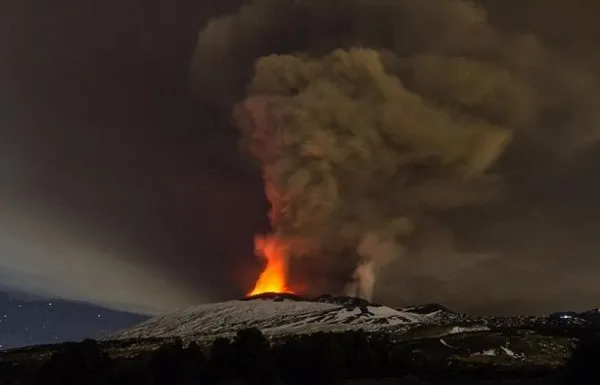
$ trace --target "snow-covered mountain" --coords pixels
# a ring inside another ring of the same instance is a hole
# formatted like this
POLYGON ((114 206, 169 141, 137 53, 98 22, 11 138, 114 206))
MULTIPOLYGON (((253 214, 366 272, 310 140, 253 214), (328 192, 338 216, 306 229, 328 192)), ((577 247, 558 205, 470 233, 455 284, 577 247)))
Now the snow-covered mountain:
POLYGON ((512 329, 536 330, 545 333, 569 333, 592 324, 599 325, 598 311, 579 313, 558 313, 542 316, 500 317, 476 317, 454 312, 438 304, 421 305, 395 309, 358 298, 323 295, 309 300, 292 294, 277 294, 269 293, 238 300, 200 305, 186 310, 156 317, 134 327, 107 336, 103 340, 129 340, 181 338, 185 340, 209 341, 219 337, 231 336, 241 329, 258 328, 268 337, 277 339, 296 334, 320 332, 340 332, 359 329, 369 332, 386 333, 399 340, 427 338, 437 338, 448 335, 512 329))
POLYGON ((384 328, 406 329, 413 325, 418 325, 428 321, 427 315, 401 311, 356 298, 324 296, 309 300, 292 295, 264 295, 240 300, 201 305, 190 309, 153 318, 133 328, 110 335, 106 339, 157 338, 179 337, 186 339, 198 339, 232 334, 241 329, 255 327, 261 329, 264 334, 274 337, 283 334, 309 333, 319 331, 341 331, 357 329, 372 331, 384 328))
MULTIPOLYGON (((358 298, 325 296, 309 299, 290 294, 266 294, 233 301, 201 305, 179 312, 158 316, 131 328, 106 336, 100 343, 112 358, 131 358, 156 349, 175 338, 188 342, 195 341, 208 348, 217 337, 233 337, 240 329, 257 328, 275 345, 285 344, 304 335, 319 332, 342 332, 360 329, 393 348, 395 358, 425 366, 431 371, 458 370, 479 370, 497 366, 521 374, 544 368, 550 370, 566 365, 579 341, 600 333, 600 313, 597 309, 585 312, 563 312, 542 316, 500 317, 476 317, 454 312, 438 304, 419 305, 395 309, 358 298)), ((17 362, 22 359, 35 360, 47 359, 59 346, 48 346, 27 350, 8 351, 0 355, 0 364, 17 362)))

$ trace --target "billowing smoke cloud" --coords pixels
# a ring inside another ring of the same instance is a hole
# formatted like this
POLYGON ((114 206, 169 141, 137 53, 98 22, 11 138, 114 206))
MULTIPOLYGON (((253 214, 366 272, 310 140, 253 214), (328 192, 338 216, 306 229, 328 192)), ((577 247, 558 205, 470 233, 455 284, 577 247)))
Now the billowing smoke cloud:
POLYGON ((33 214, 30 210, 16 210, 13 199, 13 207, 3 207, 0 225, 0 288, 4 290, 16 290, 56 298, 60 298, 93 303, 116 309, 147 314, 154 314, 177 310, 199 302, 200 298, 154 274, 150 269, 137 266, 129 262, 115 251, 103 249, 96 245, 79 240, 53 223, 33 214))
POLYGON ((198 96, 235 107, 236 122, 243 132, 244 144, 260 159, 267 196, 272 205, 270 216, 275 233, 293 243, 292 272, 298 280, 309 280, 316 291, 346 289, 352 294, 371 298, 377 274, 385 265, 387 278, 410 265, 441 281, 451 279, 461 270, 496 257, 491 251, 461 253, 440 218, 457 210, 490 202, 513 189, 511 174, 536 175, 567 161, 596 144, 600 133, 600 95, 595 77, 581 62, 559 56, 533 36, 504 34, 492 27, 483 9, 468 1, 364 0, 326 1, 258 0, 235 13, 212 21, 200 33, 193 65, 194 89, 198 96))
POLYGON ((396 251, 394 245, 409 235, 420 214, 427 211, 461 206, 489 199, 489 184, 494 183, 485 173, 498 157, 512 135, 508 129, 427 104, 418 94, 408 91, 398 77, 387 73, 380 52, 363 49, 352 49, 348 51, 339 50, 323 59, 304 59, 292 56, 272 56, 258 61, 256 76, 250 88, 251 97, 244 102, 243 107, 251 116, 247 137, 252 139, 252 147, 263 163, 263 176, 266 182, 268 199, 273 205, 271 220, 279 235, 284 238, 298 238, 312 246, 301 253, 318 256, 331 255, 337 258, 349 249, 357 249, 360 267, 356 274, 360 294, 370 297, 374 280, 370 271, 383 263, 396 251), (382 247, 377 242, 390 244, 382 247))

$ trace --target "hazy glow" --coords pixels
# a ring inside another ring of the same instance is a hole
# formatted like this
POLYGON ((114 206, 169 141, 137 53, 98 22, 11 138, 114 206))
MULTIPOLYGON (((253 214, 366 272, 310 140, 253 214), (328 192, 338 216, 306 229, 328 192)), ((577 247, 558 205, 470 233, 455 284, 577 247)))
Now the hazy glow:
POLYGON ((130 256, 116 256, 83 243, 62 232, 53 224, 13 213, 0 218, 0 286, 37 294, 93 303, 117 309, 151 314, 176 310, 199 302, 192 295, 145 270, 123 259, 130 256))

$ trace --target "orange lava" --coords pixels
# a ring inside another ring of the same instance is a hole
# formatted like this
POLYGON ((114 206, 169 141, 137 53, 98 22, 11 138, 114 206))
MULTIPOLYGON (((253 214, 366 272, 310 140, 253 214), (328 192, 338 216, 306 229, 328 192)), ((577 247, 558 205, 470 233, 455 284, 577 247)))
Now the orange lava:
POLYGON ((260 275, 253 290, 248 295, 250 296, 265 293, 292 293, 287 284, 287 266, 288 248, 285 243, 275 236, 257 236, 255 239, 255 253, 260 256, 266 259, 267 263, 265 268, 260 275))

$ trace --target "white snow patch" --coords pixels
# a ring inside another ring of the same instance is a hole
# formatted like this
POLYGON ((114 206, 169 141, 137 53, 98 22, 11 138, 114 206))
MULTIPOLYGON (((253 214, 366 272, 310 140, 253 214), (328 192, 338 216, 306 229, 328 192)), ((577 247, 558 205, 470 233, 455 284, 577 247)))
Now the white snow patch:
POLYGON ((474 325, 472 326, 455 326, 450 329, 446 334, 448 335, 455 334, 473 332, 486 331, 490 331, 489 327, 481 325, 474 325))
POLYGON ((512 358, 519 359, 523 359, 525 358, 524 354, 518 354, 504 346, 500 346, 499 349, 488 349, 481 352, 478 352, 471 355, 476 356, 496 356, 500 353, 499 350, 500 350, 508 356, 512 358))
POLYGON ((496 349, 488 349, 474 354, 472 355, 475 356, 496 356, 497 354, 495 350, 496 349))
POLYGON ((501 346, 501 349, 508 355, 512 357, 515 357, 516 355, 513 351, 503 346, 501 346))

